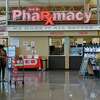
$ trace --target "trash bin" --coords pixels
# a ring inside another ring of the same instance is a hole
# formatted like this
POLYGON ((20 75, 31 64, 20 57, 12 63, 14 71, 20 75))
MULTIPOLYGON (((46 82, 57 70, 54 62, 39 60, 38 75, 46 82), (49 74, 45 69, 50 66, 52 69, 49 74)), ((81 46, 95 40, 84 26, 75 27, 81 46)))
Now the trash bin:
POLYGON ((43 70, 47 70, 47 59, 45 58, 42 59, 43 65, 43 70))

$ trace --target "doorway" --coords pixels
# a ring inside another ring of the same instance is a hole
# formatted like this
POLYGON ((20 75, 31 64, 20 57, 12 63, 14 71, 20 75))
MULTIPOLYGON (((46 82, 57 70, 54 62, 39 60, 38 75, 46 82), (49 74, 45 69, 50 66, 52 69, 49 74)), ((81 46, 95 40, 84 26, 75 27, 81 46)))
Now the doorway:
POLYGON ((49 50, 48 63, 48 69, 51 70, 58 70, 65 69, 65 56, 64 45, 65 47, 64 42, 64 37, 59 37, 61 36, 56 37, 58 36, 52 36, 54 37, 49 37, 49 50))

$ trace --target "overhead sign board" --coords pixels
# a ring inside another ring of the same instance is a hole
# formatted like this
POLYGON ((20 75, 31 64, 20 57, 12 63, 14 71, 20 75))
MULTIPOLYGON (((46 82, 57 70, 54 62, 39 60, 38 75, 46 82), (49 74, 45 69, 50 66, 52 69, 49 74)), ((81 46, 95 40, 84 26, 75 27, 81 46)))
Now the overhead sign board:
POLYGON ((46 25, 54 25, 58 23, 60 24, 62 23, 66 23, 64 24, 73 22, 76 23, 84 23, 86 24, 90 22, 91 16, 92 15, 91 12, 83 12, 78 10, 74 11, 69 10, 67 11, 53 11, 45 10, 38 8, 39 9, 29 8, 24 8, 20 9, 16 8, 18 9, 12 9, 10 17, 11 21, 14 22, 20 23, 27 22, 34 24, 38 24, 39 26, 39 24, 46 25))

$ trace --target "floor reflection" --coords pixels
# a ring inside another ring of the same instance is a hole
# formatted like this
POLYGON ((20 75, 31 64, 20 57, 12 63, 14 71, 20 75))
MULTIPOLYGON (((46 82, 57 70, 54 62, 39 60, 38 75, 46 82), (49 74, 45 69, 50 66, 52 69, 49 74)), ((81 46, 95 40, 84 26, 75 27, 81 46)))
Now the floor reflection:
POLYGON ((56 71, 45 71, 43 72, 39 71, 36 71, 32 72, 25 72, 24 78, 25 83, 24 87, 21 86, 23 85, 19 82, 15 88, 15 85, 13 84, 10 85, 8 82, 4 83, 0 83, 0 100, 57 100, 55 99, 60 100, 99 100, 100 98, 100 80, 98 79, 84 79, 81 77, 80 77, 78 72, 74 72, 56 71))

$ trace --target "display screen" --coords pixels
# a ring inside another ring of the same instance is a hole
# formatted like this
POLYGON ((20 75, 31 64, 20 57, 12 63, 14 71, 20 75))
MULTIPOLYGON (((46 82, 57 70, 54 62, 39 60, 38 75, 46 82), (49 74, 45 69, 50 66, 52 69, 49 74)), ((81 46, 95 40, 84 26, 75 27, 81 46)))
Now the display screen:
POLYGON ((8 56, 11 57, 15 57, 15 50, 16 50, 14 46, 12 47, 8 47, 8 56))

